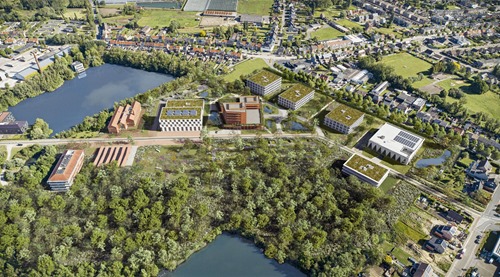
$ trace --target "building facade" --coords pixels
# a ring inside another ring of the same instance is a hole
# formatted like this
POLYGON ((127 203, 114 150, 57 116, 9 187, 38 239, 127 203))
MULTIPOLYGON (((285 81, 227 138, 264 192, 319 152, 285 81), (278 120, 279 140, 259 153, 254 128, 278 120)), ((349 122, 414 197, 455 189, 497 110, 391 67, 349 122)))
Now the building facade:
POLYGON ((162 109, 159 120, 161 130, 167 132, 180 132, 201 131, 203 123, 203 109, 204 101, 200 99, 193 100, 169 100, 162 109))
POLYGON ((246 81, 246 85, 249 87, 251 92, 258 95, 263 96, 273 93, 281 88, 282 81, 282 77, 265 70, 263 70, 250 77, 246 81))
POLYGON ((84 150, 66 150, 61 156, 56 166, 49 177, 47 183, 52 191, 67 191, 71 186, 76 176, 80 170, 83 164, 84 160, 84 150))
POLYGON ((363 122, 364 117, 364 113, 352 108, 345 105, 340 104, 334 108, 325 116, 324 121, 325 126, 342 133, 346 134, 350 133, 363 122))
POLYGON ((17 121, 11 112, 1 112, 0 115, 0 134, 23 134, 29 127, 29 125, 27 121, 17 121))
POLYGON ((424 139, 420 137, 389 124, 385 123, 370 139, 368 143, 368 147, 376 152, 388 157, 393 160, 402 164, 408 164, 415 155, 423 143, 424 139))
POLYGON ((313 89, 300 84, 295 84, 284 92, 278 96, 278 103, 279 105, 292 110, 296 110, 298 109, 314 98, 314 91, 313 89))

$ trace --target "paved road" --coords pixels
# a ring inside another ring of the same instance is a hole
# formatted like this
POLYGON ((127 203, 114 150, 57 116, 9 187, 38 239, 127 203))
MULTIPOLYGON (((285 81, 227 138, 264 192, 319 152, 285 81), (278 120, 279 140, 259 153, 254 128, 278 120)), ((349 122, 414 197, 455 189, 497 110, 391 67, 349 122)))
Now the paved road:
POLYGON ((482 235, 489 230, 500 230, 500 226, 496 224, 500 223, 500 218, 494 216, 496 212, 495 211, 496 205, 500 204, 500 191, 498 188, 493 195, 492 199, 482 214, 474 221, 469 230, 470 234, 464 244, 466 251, 463 258, 455 260, 449 270, 446 276, 448 277, 452 277, 464 275, 465 271, 479 262, 475 255, 478 249, 478 245, 474 241, 478 235, 482 235))

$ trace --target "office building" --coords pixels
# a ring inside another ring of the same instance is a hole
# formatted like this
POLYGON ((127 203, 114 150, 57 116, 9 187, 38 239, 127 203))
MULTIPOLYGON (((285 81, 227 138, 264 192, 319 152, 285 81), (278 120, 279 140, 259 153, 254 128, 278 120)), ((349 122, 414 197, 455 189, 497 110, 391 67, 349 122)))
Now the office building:
POLYGON ((128 104, 125 106, 120 106, 116 109, 114 114, 107 127, 109 133, 115 134, 119 134, 123 130, 128 130, 129 128, 133 128, 137 127, 140 121, 142 109, 140 102, 134 101, 132 105, 128 104))
POLYGON ((203 111, 204 101, 200 99, 193 100, 169 100, 162 109, 159 120, 161 131, 173 132, 201 131, 203 123, 203 111))
POLYGON ((351 133, 355 128, 361 124, 364 118, 364 113, 361 112, 355 109, 342 104, 335 107, 325 116, 324 121, 325 126, 342 133, 347 134, 351 133))
POLYGON ((249 87, 251 92, 258 95, 263 96, 273 93, 281 88, 282 79, 281 77, 266 70, 261 70, 261 71, 248 78, 246 81, 246 85, 249 87))
POLYGON ((83 164, 84 160, 84 150, 66 150, 61 156, 56 166, 49 177, 47 183, 52 191, 67 191, 71 186, 76 176, 80 170, 83 164))
POLYGON ((306 86, 299 84, 295 84, 284 92, 278 96, 278 104, 288 109, 297 110, 311 100, 314 96, 314 90, 306 86))
POLYGON ((389 170, 374 163, 354 153, 344 164, 342 170, 343 173, 355 176, 359 179, 374 186, 379 187, 387 177, 389 173, 389 170))

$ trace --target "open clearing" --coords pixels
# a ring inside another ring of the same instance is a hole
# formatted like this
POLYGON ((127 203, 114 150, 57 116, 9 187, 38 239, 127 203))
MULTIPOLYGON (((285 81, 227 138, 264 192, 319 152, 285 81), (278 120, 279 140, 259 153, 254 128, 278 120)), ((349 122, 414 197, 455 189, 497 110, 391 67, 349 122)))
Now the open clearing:
POLYGON ((311 38, 316 37, 318 41, 333 39, 343 36, 345 34, 329 26, 325 26, 311 33, 311 38))
POLYGON ((86 13, 84 9, 76 8, 68 8, 64 13, 64 17, 70 19, 74 19, 76 15, 77 20, 78 19, 85 19, 86 17, 86 13))
POLYGON ((255 58, 257 59, 248 60, 238 64, 235 66, 233 71, 224 77, 224 80, 231 82, 235 80, 240 78, 240 76, 249 74, 251 73, 255 70, 264 68, 268 66, 265 61, 259 58, 255 58))
POLYGON ((262 16, 268 15, 270 14, 271 8, 274 1, 272 0, 239 0, 238 5, 237 12, 241 14, 264 15, 262 16))
MULTIPOLYGON (((475 112, 484 112, 490 115, 494 118, 500 118, 500 107, 499 109, 500 101, 500 96, 493 92, 489 91, 484 94, 478 95, 480 94, 464 94, 467 101, 466 106, 470 111, 475 112)), ((447 101, 451 102, 455 102, 459 100, 447 96, 447 101)))
POLYGON ((440 87, 448 91, 451 88, 456 88, 461 90, 465 93, 469 93, 470 91, 469 92, 470 83, 468 83, 464 81, 458 77, 454 77, 456 78, 447 79, 440 82, 438 84, 440 87))

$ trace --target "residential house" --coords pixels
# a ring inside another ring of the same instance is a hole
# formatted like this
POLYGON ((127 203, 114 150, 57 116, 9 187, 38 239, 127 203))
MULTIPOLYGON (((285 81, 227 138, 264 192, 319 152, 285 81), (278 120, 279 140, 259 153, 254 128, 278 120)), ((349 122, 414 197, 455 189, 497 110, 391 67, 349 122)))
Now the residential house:
POLYGON ((479 161, 477 160, 473 162, 472 162, 469 167, 466 171, 466 174, 471 177, 474 178, 482 180, 487 180, 492 169, 492 167, 488 160, 483 160, 479 161))
POLYGON ((446 214, 445 213, 445 218, 449 221, 454 222, 458 224, 459 224, 463 221, 464 217, 456 212, 452 210, 448 210, 446 214))
POLYGON ((455 235, 456 236, 458 231, 456 227, 455 226, 447 225, 439 225, 435 227, 433 234, 434 235, 437 237, 442 238, 448 241, 452 239, 455 235))
POLYGON ((490 176, 486 182, 484 182, 483 187, 483 189, 488 191, 492 193, 495 191, 497 187, 500 182, 500 178, 497 174, 496 176, 491 176, 490 174, 490 176))
POLYGON ((440 254, 444 253, 448 245, 446 241, 443 239, 435 237, 432 237, 431 239, 427 241, 424 245, 424 248, 430 251, 436 252, 440 254))
POLYGON ((415 277, 434 277, 433 269, 432 266, 426 263, 421 262, 414 265, 413 268, 415 270, 412 276, 415 277))

